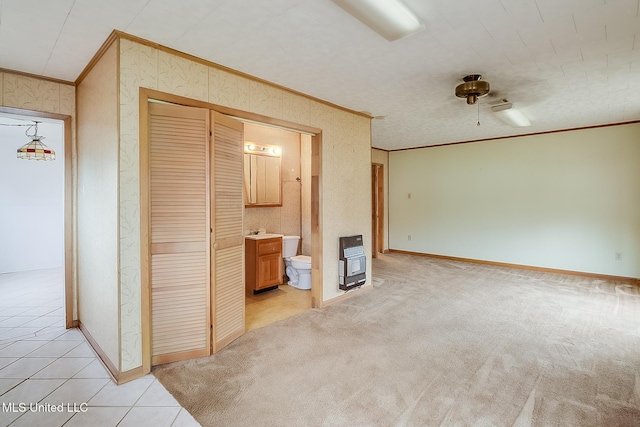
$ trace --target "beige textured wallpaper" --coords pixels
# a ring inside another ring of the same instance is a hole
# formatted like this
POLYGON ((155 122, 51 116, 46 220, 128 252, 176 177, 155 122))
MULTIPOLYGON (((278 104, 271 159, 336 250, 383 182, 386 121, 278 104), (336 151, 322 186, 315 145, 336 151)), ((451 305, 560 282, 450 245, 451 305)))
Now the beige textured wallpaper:
POLYGON ((77 88, 78 94, 78 252, 79 313, 80 320, 115 366, 119 367, 119 306, 118 207, 118 169, 119 163, 117 99, 117 55, 117 44, 113 44, 77 88))
MULTIPOLYGON (((120 233, 121 293, 122 371, 141 366, 140 291, 139 190, 138 91, 141 86, 264 115, 322 129, 323 180, 321 185, 324 271, 323 297, 325 301, 343 294, 338 288, 338 236, 363 233, 366 242, 371 238, 370 214, 371 196, 365 189, 370 188, 370 122, 367 118, 338 109, 263 83, 258 82, 131 41, 123 39, 120 43, 120 233)), ((369 249, 367 255, 370 266, 371 256, 369 249)))
POLYGON ((2 78, 0 84, 1 102, 3 106, 30 110, 64 114, 75 116, 75 88, 72 86, 8 72, 0 72, 2 78))

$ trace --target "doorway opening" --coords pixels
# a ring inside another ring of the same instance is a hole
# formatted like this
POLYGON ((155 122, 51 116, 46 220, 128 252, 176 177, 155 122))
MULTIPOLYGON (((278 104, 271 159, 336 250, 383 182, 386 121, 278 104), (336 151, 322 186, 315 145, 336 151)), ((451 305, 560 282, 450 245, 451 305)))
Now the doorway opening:
MULTIPOLYGON (((222 106, 149 89, 140 88, 140 110, 141 258, 142 306, 142 360, 144 373, 150 372, 155 357, 154 328, 157 324, 154 314, 154 277, 159 277, 154 272, 152 257, 167 249, 166 241, 155 247, 161 251, 152 251, 153 245, 151 237, 154 233, 151 222, 153 210, 150 167, 160 159, 170 159, 176 156, 152 155, 151 146, 172 148, 175 144, 151 144, 150 105, 172 104, 176 107, 203 109, 211 113, 210 148, 210 154, 205 154, 213 169, 205 168, 206 185, 205 198, 210 201, 210 227, 206 227, 208 252, 213 255, 206 258, 212 265, 204 269, 210 273, 205 294, 210 295, 205 301, 208 323, 198 323, 198 336, 206 337, 206 341, 212 343, 210 352, 215 353, 245 332, 245 289, 238 295, 238 279, 244 276, 242 270, 238 270, 244 263, 242 255, 236 253, 238 246, 242 249, 244 241, 242 191, 242 139, 238 140, 238 135, 243 138, 243 128, 236 129, 236 123, 256 122, 266 125, 306 133, 309 139, 310 163, 310 211, 309 220, 311 255, 314 259, 311 292, 307 291, 312 307, 321 306, 323 300, 322 277, 322 235, 321 220, 322 204, 320 198, 322 159, 321 130, 222 106), (225 226, 224 221, 240 218, 240 226, 225 226), (229 207, 219 197, 231 197, 229 207), (239 194, 240 198, 239 211, 235 198, 239 194), (229 174, 233 175, 232 180, 222 177, 229 174), (237 170, 241 174, 238 182, 236 174, 237 170), (229 298, 230 291, 233 295, 232 302, 229 298)), ((193 325, 189 322, 171 321, 160 324, 163 328, 179 334, 181 325, 193 325)), ((183 351, 170 353, 180 357, 171 360, 187 359, 198 356, 187 348, 183 351)), ((180 248, 191 251, 192 245, 188 242, 182 242, 180 248)), ((173 200, 164 200, 167 205, 184 207, 173 200)), ((167 213, 158 211, 158 218, 165 218, 167 213)), ((156 171, 156 176, 161 177, 163 168, 156 171)), ((175 230, 168 234, 177 236, 175 230)), ((171 164, 167 171, 175 169, 171 164)), ((184 153, 178 153, 178 157, 182 158, 184 153)), ((169 183, 173 180, 160 180, 169 183)), ((170 274, 172 270, 163 269, 170 274)), ((196 157, 188 156, 191 161, 196 157)))
MULTIPOLYGON (((244 122, 245 145, 255 147, 269 147, 275 149, 279 155, 275 164, 279 171, 271 174, 276 178, 271 186, 280 188, 280 197, 275 197, 272 204, 245 204, 243 225, 245 235, 264 232, 298 240, 296 253, 282 255, 277 261, 282 272, 279 276, 276 285, 270 287, 264 292, 256 292, 248 286, 245 299, 245 319, 246 331, 256 329, 305 311, 312 308, 311 290, 300 287, 296 271, 284 260, 284 256, 311 256, 311 136, 296 131, 254 122, 244 122)), ((251 162, 247 162, 247 157, 260 159, 257 155, 245 153, 245 191, 252 187, 247 181, 252 181, 253 187, 269 186, 260 180, 264 174, 269 175, 269 170, 265 173, 254 167, 254 174, 248 173, 247 168, 251 168, 251 162), (257 183, 250 178, 257 174, 257 183)), ((245 263, 250 263, 251 259, 245 258, 245 263)))
MULTIPOLYGON (((0 216, 0 271, 5 285, 2 289, 3 309, 4 313, 15 312, 21 307, 31 307, 31 312, 25 310, 19 315, 37 317, 6 332, 16 337, 22 333, 29 334, 42 333, 43 328, 74 328, 73 270, 71 156, 71 117, 63 115, 0 107, 0 203, 3 207, 0 216), (46 138, 45 144, 55 151, 55 160, 39 161, 17 158, 17 149, 30 141, 35 132, 34 122, 38 122, 37 135, 46 138), (11 283, 23 283, 11 291, 11 283), (12 278, 21 279, 16 282, 12 278)), ((8 319, 14 325, 16 319, 8 319)))

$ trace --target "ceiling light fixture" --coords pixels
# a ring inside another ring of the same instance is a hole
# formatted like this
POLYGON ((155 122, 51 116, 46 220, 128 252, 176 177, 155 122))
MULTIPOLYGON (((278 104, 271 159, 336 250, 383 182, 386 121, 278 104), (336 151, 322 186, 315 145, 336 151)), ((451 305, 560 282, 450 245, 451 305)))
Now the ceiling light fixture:
POLYGON ((35 121, 34 124, 29 126, 25 132, 26 136, 32 139, 30 142, 17 149, 17 158, 29 160, 55 160, 55 151, 40 141, 45 137, 37 135, 39 122, 35 121), (35 128, 32 135, 29 134, 29 129, 35 128))
POLYGON ((271 156, 280 156, 282 153, 282 149, 278 146, 267 146, 255 144, 256 143, 247 142, 244 147, 244 152, 248 154, 257 154, 271 156))
POLYGON ((500 119, 509 125, 515 127, 526 127, 531 126, 531 122, 529 120, 520 110, 513 108, 513 104, 504 98, 503 100, 497 102, 491 103, 491 109, 496 115, 500 119))
POLYGON ((30 124, 8 124, 0 123, 0 126, 18 126, 27 127, 25 134, 27 137, 31 138, 31 141, 21 147, 17 151, 17 158, 29 160, 55 160, 55 151, 40 141, 45 137, 37 135, 39 122, 35 121, 30 124), (29 135, 29 131, 35 127, 33 135, 29 135))
POLYGON ((389 41, 394 41, 408 36, 424 29, 424 25, 413 12, 412 12, 398 0, 332 0, 339 6, 375 31, 389 41))
POLYGON ((481 80, 482 76, 479 74, 472 74, 466 76, 463 78, 464 82, 455 88, 455 95, 460 98, 466 98, 468 106, 476 103, 479 97, 482 97, 488 94, 490 90, 490 83, 481 80))

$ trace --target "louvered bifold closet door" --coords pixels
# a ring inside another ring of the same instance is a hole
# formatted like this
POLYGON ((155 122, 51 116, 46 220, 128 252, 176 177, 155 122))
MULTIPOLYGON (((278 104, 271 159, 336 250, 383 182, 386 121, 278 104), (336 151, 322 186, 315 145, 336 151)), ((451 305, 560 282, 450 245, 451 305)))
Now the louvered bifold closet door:
POLYGON ((214 330, 213 351, 217 351, 244 333, 245 329, 244 295, 245 291, 243 259, 244 254, 243 219, 244 202, 243 197, 243 123, 212 111, 213 135, 212 149, 213 153, 212 184, 212 214, 215 221, 213 229, 214 251, 212 270, 214 275, 213 298, 213 326, 214 330))
POLYGON ((209 110, 189 107, 151 103, 149 107, 150 117, 150 185, 151 295, 152 365, 210 355, 210 247, 209 148, 209 110))

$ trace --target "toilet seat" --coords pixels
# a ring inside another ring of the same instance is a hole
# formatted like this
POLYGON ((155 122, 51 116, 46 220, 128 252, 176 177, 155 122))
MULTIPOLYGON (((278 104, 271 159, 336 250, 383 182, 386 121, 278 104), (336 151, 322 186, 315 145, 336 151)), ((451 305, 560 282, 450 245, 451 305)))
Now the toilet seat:
POLYGON ((299 255, 290 258, 291 264, 292 267, 298 269, 311 269, 311 256, 299 255))

